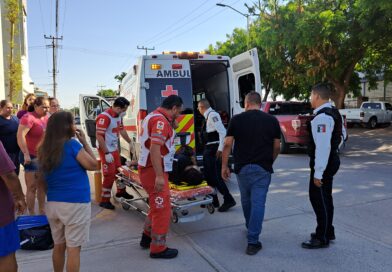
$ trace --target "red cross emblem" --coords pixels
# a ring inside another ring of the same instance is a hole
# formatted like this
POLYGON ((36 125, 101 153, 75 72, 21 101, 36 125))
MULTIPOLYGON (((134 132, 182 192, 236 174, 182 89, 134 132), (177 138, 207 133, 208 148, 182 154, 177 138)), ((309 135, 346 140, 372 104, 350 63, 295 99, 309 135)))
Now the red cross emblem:
POLYGON ((174 90, 173 87, 173 85, 166 85, 166 89, 161 91, 161 96, 163 97, 167 97, 171 95, 178 95, 178 90, 174 90))

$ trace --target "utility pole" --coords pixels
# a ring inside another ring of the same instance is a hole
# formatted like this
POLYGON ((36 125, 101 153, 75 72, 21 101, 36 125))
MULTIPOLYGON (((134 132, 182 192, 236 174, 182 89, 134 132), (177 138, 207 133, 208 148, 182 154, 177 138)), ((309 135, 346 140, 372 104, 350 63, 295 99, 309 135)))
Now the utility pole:
POLYGON ((57 58, 59 45, 58 44, 58 40, 62 40, 64 36, 59 37, 59 27, 58 29, 59 21, 59 15, 58 17, 59 11, 59 0, 56 0, 56 14, 55 27, 56 35, 53 37, 52 35, 48 36, 44 35, 45 40, 46 39, 51 39, 52 41, 51 45, 47 45, 48 48, 52 48, 53 70, 52 68, 53 82, 53 97, 56 98, 57 96, 57 85, 56 81, 57 69, 57 58))
POLYGON ((145 50, 145 54, 147 55, 148 54, 148 50, 155 50, 155 47, 151 48, 148 48, 144 46, 140 47, 141 46, 137 46, 137 49, 141 50, 145 50))
POLYGON ((102 91, 105 86, 106 88, 106 85, 97 85, 98 91, 102 91))
POLYGON ((53 97, 56 98, 56 89, 57 85, 56 81, 57 69, 57 46, 58 48, 57 42, 58 40, 62 40, 63 39, 62 35, 61 37, 53 37, 52 35, 48 36, 44 35, 45 39, 50 39, 52 40, 52 44, 51 45, 47 45, 48 48, 52 48, 53 70, 52 68, 53 82, 53 97))

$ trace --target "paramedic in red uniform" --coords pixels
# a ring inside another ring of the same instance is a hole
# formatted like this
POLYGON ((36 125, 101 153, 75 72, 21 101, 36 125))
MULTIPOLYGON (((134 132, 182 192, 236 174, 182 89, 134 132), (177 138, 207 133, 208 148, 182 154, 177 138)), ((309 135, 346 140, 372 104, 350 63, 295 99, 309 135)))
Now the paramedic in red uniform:
MULTIPOLYGON (((98 205, 107 209, 113 209, 115 208, 110 201, 112 186, 115 180, 115 176, 121 164, 120 156, 118 146, 120 134, 129 144, 131 140, 123 126, 122 120, 130 103, 125 97, 118 97, 113 103, 112 107, 100 114, 98 116, 96 120, 96 137, 99 146, 98 149, 102 165, 102 170, 104 178, 103 181, 101 203, 98 205)), ((129 199, 134 198, 126 192, 124 187, 122 188, 117 188, 116 197, 121 198, 129 199)))
POLYGON ((163 258, 167 259, 176 257, 179 254, 177 249, 168 248, 166 245, 166 235, 169 228, 171 212, 170 193, 168 179, 168 172, 172 171, 173 159, 175 151, 174 141, 175 133, 173 127, 175 123, 175 119, 179 116, 182 110, 183 102, 179 96, 171 95, 163 100, 161 107, 152 112, 143 120, 140 138, 141 149, 139 161, 139 176, 143 187, 148 194, 149 198, 150 211, 146 219, 143 234, 140 243, 141 247, 146 248, 150 248, 150 258, 163 258))

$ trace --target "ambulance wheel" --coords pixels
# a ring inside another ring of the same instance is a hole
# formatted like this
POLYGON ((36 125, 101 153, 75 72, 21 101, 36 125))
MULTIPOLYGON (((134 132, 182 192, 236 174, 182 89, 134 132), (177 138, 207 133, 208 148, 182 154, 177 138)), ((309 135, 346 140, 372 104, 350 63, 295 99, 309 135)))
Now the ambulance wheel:
POLYGON ((215 209, 213 205, 212 204, 208 204, 207 207, 208 212, 211 214, 213 214, 215 211, 215 209))
POLYGON ((171 217, 173 223, 178 223, 178 216, 177 212, 173 211, 172 215, 172 219, 171 217))
POLYGON ((127 211, 130 209, 130 205, 126 204, 127 203, 123 203, 121 204, 123 209, 127 211))

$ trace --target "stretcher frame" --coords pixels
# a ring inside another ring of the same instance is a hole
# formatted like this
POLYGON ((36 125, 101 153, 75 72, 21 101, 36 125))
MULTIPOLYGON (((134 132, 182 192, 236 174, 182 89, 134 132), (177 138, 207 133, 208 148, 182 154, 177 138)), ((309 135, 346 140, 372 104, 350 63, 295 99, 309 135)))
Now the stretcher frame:
MULTIPOLYGON (((171 197, 171 208, 172 212, 171 219, 173 223, 181 223, 192 222, 197 221, 201 219, 205 216, 205 209, 211 214, 215 213, 215 208, 212 204, 213 198, 209 195, 203 195, 185 199, 177 200, 171 197), (190 213, 190 209, 197 208, 201 209, 197 212, 190 213)), ((132 194, 134 198, 132 199, 118 198, 113 194, 114 199, 119 202, 124 210, 128 210, 132 209, 146 216, 148 215, 149 203, 148 195, 140 184, 124 174, 120 172, 121 173, 116 174, 117 179, 116 182, 119 187, 129 188, 136 194, 132 194), (138 202, 142 202, 147 206, 147 210, 142 209, 135 204, 138 202)))

